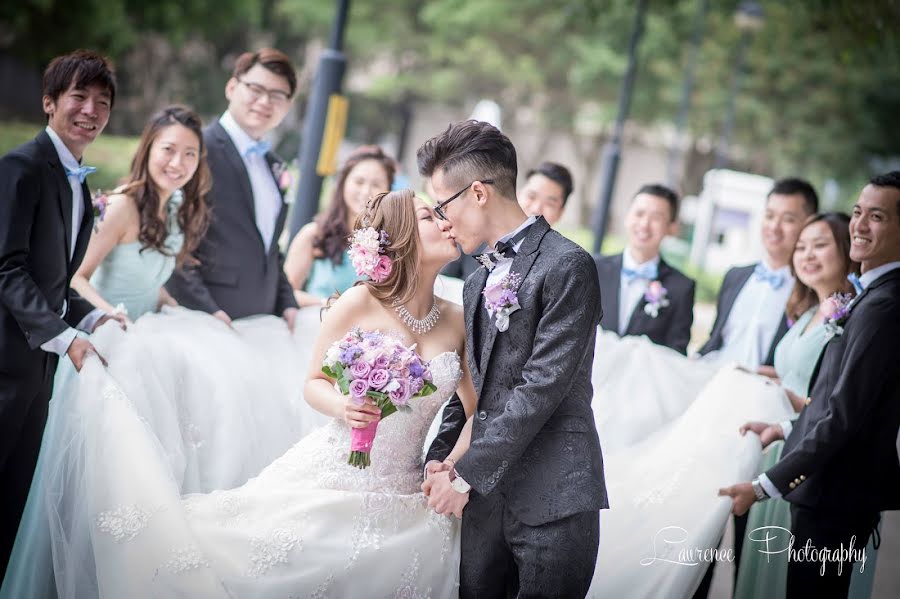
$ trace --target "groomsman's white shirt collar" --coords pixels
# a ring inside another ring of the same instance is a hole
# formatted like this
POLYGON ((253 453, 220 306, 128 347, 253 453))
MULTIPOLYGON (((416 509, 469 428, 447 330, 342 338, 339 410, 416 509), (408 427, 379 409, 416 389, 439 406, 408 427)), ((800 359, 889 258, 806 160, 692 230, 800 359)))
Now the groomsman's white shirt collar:
POLYGON ((864 290, 865 289, 882 276, 900 267, 900 261, 890 262, 870 270, 860 276, 859 280, 864 290))
POLYGON ((773 269, 763 261, 762 264, 772 272, 782 275, 784 282, 778 289, 774 289, 769 283, 752 274, 739 293, 723 328, 723 345, 719 351, 708 354, 706 358, 720 363, 735 362, 748 369, 755 370, 763 363, 767 356, 772 342, 784 315, 785 308, 795 281, 788 265, 778 269, 773 269))
POLYGON ((649 286, 650 280, 641 278, 627 278, 624 274, 625 269, 637 270, 649 265, 659 265, 660 259, 659 255, 639 265, 627 247, 623 252, 622 270, 620 274, 619 305, 619 312, 618 331, 619 335, 623 335, 627 329, 632 314, 649 286))
MULTIPOLYGON (((501 258, 493 269, 489 274, 484 287, 489 287, 501 281, 510 271, 513 262, 513 258, 501 258)), ((538 220, 536 216, 530 216, 519 226, 516 229, 500 238, 497 242, 508 241, 521 231, 538 220)), ((513 246, 513 249, 518 252, 525 239, 523 239, 513 246)), ((489 314, 492 314, 489 309, 489 314)))
POLYGON ((251 185, 255 210, 255 218, 257 227, 267 252, 275 240, 273 238, 277 221, 283 202, 281 194, 273 177, 272 172, 264 156, 258 153, 252 153, 248 154, 248 150, 257 142, 241 128, 227 109, 220 119, 220 123, 232 140, 245 165, 251 185))
MULTIPOLYGON (((72 228, 70 237, 69 258, 73 257, 79 231, 84 214, 84 198, 81 182, 77 176, 66 176, 72 192, 72 228)), ((81 165, 54 130, 48 125, 45 129, 60 159, 61 164, 66 170, 71 171, 78 169, 81 165)), ((68 328, 59 335, 41 345, 41 349, 45 351, 55 353, 61 357, 65 355, 76 335, 76 329, 68 328)), ((88 314, 78 325, 78 329, 90 332, 97 320, 106 313, 96 308, 88 314)), ((60 316, 65 316, 68 308, 67 301, 64 301, 60 316)))

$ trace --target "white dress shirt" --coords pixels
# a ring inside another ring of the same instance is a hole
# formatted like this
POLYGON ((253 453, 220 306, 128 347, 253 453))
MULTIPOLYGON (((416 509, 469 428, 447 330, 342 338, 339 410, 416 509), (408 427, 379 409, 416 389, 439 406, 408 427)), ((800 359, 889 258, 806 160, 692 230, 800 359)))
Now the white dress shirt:
MULTIPOLYGON (((490 271, 485 284, 485 288, 489 287, 498 283, 509 273, 514 259, 505 257, 498 260, 494 268, 490 271)), ((521 231, 538 220, 536 216, 530 216, 519 226, 516 229, 500 238, 497 243, 510 240, 521 231)), ((518 252, 524 240, 524 238, 513 246, 513 249, 518 252)), ((488 309, 489 315, 493 316, 492 310, 488 309)))
POLYGON ((240 155, 245 165, 250 182, 254 205, 256 225, 267 251, 271 248, 278 216, 282 208, 283 200, 265 156, 255 152, 249 154, 247 150, 259 141, 255 140, 240 127, 227 110, 220 119, 220 123, 232 140, 240 155))
POLYGON ((622 270, 620 274, 619 305, 619 311, 618 332, 620 336, 625 334, 632 314, 647 290, 651 281, 643 278, 629 278, 624 275, 625 269, 636 270, 654 264, 658 267, 660 260, 658 255, 651 260, 638 264, 627 247, 623 252, 622 270))
MULTIPOLYGON (((890 262, 870 270, 860 276, 859 279, 861 285, 864 290, 876 280, 882 276, 900 267, 900 262, 890 262)), ((768 495, 775 498, 781 497, 781 494, 764 472, 757 477, 761 485, 768 495)), ((792 424, 788 423, 780 423, 784 430, 784 435, 785 439, 790 435, 792 428, 792 424)), ((900 456, 900 431, 898 431, 898 456, 900 456)), ((821 399, 827 400, 826 397, 821 399)))
POLYGON ((778 328, 785 314, 786 305, 794 285, 794 280, 788 265, 778 269, 769 269, 784 276, 784 282, 778 289, 774 289, 769 283, 752 274, 739 293, 722 331, 723 343, 720 350, 710 353, 709 357, 721 362, 735 362, 748 369, 754 371, 765 361, 778 328))
MULTIPOLYGON (((73 175, 67 177, 72 193, 72 228, 70 237, 69 260, 73 257, 78 235, 84 214, 84 199, 82 185, 78 177, 73 175)), ((73 171, 82 166, 52 128, 48 125, 45 129, 58 154, 61 164, 66 170, 73 171)), ((39 346, 45 351, 55 353, 61 357, 65 355, 77 333, 74 328, 69 327, 57 336, 39 346)), ((94 309, 82 319, 77 328, 85 331, 90 332, 97 321, 106 313, 99 309, 94 309)), ((68 308, 67 301, 64 301, 60 316, 64 317, 68 308)))

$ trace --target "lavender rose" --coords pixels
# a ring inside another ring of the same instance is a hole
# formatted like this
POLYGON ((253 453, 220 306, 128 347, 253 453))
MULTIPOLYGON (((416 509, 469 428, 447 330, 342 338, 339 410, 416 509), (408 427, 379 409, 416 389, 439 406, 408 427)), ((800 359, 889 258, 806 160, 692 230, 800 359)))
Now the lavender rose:
POLYGON ((368 384, 375 389, 378 390, 382 389, 390 380, 390 375, 387 370, 376 368, 371 371, 368 376, 368 384))
POLYGON ((354 379, 349 386, 350 394, 354 399, 360 399, 364 398, 369 387, 369 383, 363 379, 354 379))
POLYGON ((398 384, 397 388, 389 393, 389 397, 392 403, 398 406, 406 406, 411 396, 411 391, 409 379, 405 378, 401 378, 399 379, 395 379, 398 384))
POLYGON ((353 363, 350 369, 352 376, 356 379, 361 379, 366 380, 369 374, 370 374, 371 368, 368 363, 364 360, 358 360, 353 363))

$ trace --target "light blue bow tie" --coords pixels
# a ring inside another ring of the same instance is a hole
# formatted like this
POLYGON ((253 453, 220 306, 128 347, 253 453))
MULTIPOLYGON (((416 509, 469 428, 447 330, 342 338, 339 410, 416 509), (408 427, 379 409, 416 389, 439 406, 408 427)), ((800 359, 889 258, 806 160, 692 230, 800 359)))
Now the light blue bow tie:
POLYGON ((861 294, 864 288, 860 280, 859 276, 854 273, 849 273, 847 279, 853 286, 857 294, 861 294))
POLYGON ((78 168, 73 170, 71 169, 65 168, 66 175, 69 177, 77 177, 80 183, 84 183, 85 179, 88 175, 93 173, 97 171, 97 167, 87 166, 81 166, 78 168))
POLYGON ((245 156, 251 156, 254 154, 258 154, 263 157, 271 150, 271 144, 267 141, 263 140, 253 144, 246 149, 244 153, 245 156))
POLYGON ((777 290, 783 286, 785 282, 785 277, 783 273, 777 272, 771 270, 761 263, 756 266, 754 270, 754 276, 759 280, 767 283, 775 290, 777 290))
POLYGON ((629 283, 637 279, 642 279, 650 281, 657 279, 658 275, 658 265, 654 263, 646 264, 634 269, 623 267, 622 271, 622 275, 626 280, 629 283))

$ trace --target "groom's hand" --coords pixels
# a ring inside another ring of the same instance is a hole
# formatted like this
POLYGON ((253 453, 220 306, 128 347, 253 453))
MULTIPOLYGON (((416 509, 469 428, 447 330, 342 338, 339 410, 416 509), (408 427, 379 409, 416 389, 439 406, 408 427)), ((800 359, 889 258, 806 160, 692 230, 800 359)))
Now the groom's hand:
POLYGON ((104 366, 107 366, 107 362, 87 339, 77 337, 72 341, 66 353, 79 373, 84 365, 84 362, 88 354, 92 353, 98 356, 104 366))
POLYGON ((732 512, 739 517, 745 514, 756 500, 756 495, 752 487, 750 482, 746 482, 719 489, 718 496, 727 496, 732 498, 732 512))
POLYGON ((428 481, 423 484, 423 491, 426 484, 431 482, 428 505, 439 514, 452 514, 461 519, 463 510, 469 499, 469 493, 459 493, 452 488, 449 475, 449 471, 441 471, 429 477, 428 481))
POLYGON ((434 482, 433 475, 443 471, 447 471, 451 470, 453 466, 446 461, 442 462, 435 460, 431 460, 425 464, 424 475, 424 480, 421 486, 422 491, 427 498, 429 496, 434 482))
POLYGON ((761 444, 763 449, 772 443, 779 440, 784 440, 784 431, 780 424, 772 424, 760 422, 747 422, 738 430, 743 437, 749 430, 760 437, 761 444))

